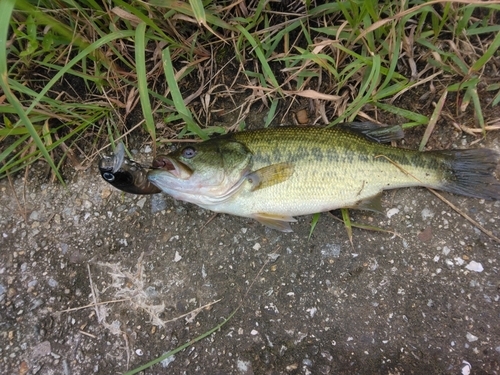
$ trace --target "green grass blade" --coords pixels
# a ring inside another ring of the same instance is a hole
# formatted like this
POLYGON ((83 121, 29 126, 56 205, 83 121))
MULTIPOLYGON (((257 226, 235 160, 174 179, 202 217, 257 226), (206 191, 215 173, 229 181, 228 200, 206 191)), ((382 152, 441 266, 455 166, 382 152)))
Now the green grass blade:
POLYGON ((145 23, 149 27, 157 32, 161 37, 163 39, 168 42, 172 45, 177 45, 176 41, 164 32, 154 21, 155 20, 150 18, 141 12, 134 6, 124 2, 123 0, 113 0, 113 2, 124 9, 137 17, 145 23))
POLYGON ((426 124, 429 122, 429 118, 427 116, 407 110, 400 108, 387 104, 380 102, 374 102, 374 105, 381 109, 389 112, 409 119, 418 124, 426 124))
POLYGON ((349 210, 346 208, 342 208, 341 211, 344 223, 347 233, 351 245, 353 245, 353 237, 351 221, 349 215, 349 210))
POLYGON ((193 14, 199 25, 206 25, 206 15, 204 6, 201 0, 189 0, 189 4, 190 4, 193 11, 193 14))
POLYGON ((271 123, 274 119, 276 114, 276 110, 279 103, 279 99, 275 99, 271 101, 271 105, 269 110, 266 116, 266 120, 264 126, 264 128, 267 128, 271 123))
MULTIPOLYGON (((7 48, 3 45, 0 45, 0 85, 2 88, 7 99, 14 109, 26 128, 43 156, 61 183, 65 185, 64 181, 46 148, 35 127, 30 120, 22 105, 10 88, 8 81, 7 48)), ((0 27, 0 42, 3 44, 8 40, 9 20, 16 2, 15 0, 4 0, 0 2, 0 15, 4 20, 0 22, 3 26, 0 27)))
POLYGON ((467 91, 469 92, 473 102, 476 116, 478 122, 483 132, 483 136, 486 136, 485 123, 483 114, 480 101, 476 87, 469 87, 467 91))
POLYGON ((310 232, 308 238, 309 239, 310 239, 315 228, 319 220, 321 214, 319 213, 315 213, 317 214, 314 214, 312 219, 311 224, 310 232))
POLYGON ((428 124, 426 130, 419 146, 419 151, 423 151, 436 125, 439 118, 445 102, 447 95, 448 91, 444 91, 435 108, 428 124))
POLYGON ((486 63, 494 54, 498 54, 498 52, 500 48, 500 33, 497 33, 493 41, 488 48, 484 54, 472 65, 471 70, 473 72, 475 72, 481 69, 486 63))
POLYGON ((131 30, 121 31, 110 34, 102 38, 91 44, 79 53, 59 70, 54 76, 44 87, 37 96, 33 99, 32 103, 26 110, 26 114, 29 114, 33 109, 45 96, 50 89, 64 76, 74 65, 97 49, 113 40, 122 38, 131 37, 135 36, 135 31, 131 30))
POLYGON ((197 342, 209 336, 218 330, 228 322, 236 313, 240 309, 238 307, 222 322, 210 330, 197 337, 190 341, 167 353, 162 356, 155 359, 155 360, 151 361, 146 364, 128 372, 123 375, 132 375, 136 374, 141 371, 145 370, 158 363, 187 348, 197 342))
POLYGON ((156 142, 156 130, 151 107, 148 90, 147 75, 145 57, 145 53, 147 41, 145 33, 146 29, 146 24, 142 22, 136 27, 135 42, 135 55, 137 74, 138 88, 142 110, 144 116, 146 128, 151 137, 154 145, 156 142))
POLYGON ((194 121, 191 113, 185 105, 184 101, 176 81, 174 69, 172 63, 169 46, 163 50, 162 54, 163 60, 163 65, 168 86, 176 109, 182 117, 185 122, 186 122, 188 131, 191 131, 197 135, 202 139, 208 139, 208 135, 200 128, 198 124, 194 121))
POLYGON ((240 25, 236 25, 236 27, 249 42, 252 46, 261 64, 265 77, 267 77, 274 87, 283 98, 284 96, 280 86, 278 83, 273 71, 269 65, 261 48, 258 43, 248 31, 244 27, 240 25))
POLYGON ((380 66, 381 62, 380 60, 380 56, 374 54, 373 58, 371 68, 365 76, 363 80, 363 83, 359 91, 357 96, 341 116, 340 116, 329 125, 333 125, 342 122, 346 119, 349 121, 353 121, 362 107, 371 101, 371 97, 375 94, 376 87, 380 81, 380 75, 381 71, 380 66))
MULTIPOLYGON (((191 17, 196 18, 194 11, 192 7, 189 3, 175 0, 150 0, 147 2, 151 5, 171 9, 182 14, 187 15, 191 17)), ((208 23, 224 29, 231 30, 236 30, 233 26, 211 13, 210 12, 206 12, 205 16, 208 23)))

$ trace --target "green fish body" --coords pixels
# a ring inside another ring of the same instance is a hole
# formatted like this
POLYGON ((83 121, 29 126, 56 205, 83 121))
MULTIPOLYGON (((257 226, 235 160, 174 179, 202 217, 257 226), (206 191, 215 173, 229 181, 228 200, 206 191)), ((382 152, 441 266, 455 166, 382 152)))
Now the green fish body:
POLYGON ((317 213, 345 207, 381 211, 380 195, 383 190, 415 186, 422 186, 474 197, 490 199, 500 199, 500 183, 492 176, 500 157, 495 151, 487 149, 421 152, 393 147, 376 142, 400 138, 402 134, 396 129, 381 130, 372 123, 353 123, 348 125, 328 128, 308 127, 280 127, 229 134, 197 144, 186 146, 154 161, 153 170, 146 173, 150 183, 175 198, 193 203, 212 211, 253 218, 266 225, 282 231, 291 231, 289 223, 295 221, 294 216, 317 213))

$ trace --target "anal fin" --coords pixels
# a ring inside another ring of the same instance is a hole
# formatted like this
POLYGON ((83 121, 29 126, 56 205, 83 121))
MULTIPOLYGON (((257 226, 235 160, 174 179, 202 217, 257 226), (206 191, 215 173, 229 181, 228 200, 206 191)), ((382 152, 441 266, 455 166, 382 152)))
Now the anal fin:
POLYGON ((252 218, 253 218, 262 224, 271 228, 277 230, 284 232, 293 232, 290 226, 289 222, 296 222, 297 220, 290 216, 277 215, 273 214, 262 213, 252 214, 252 218))
POLYGON ((347 208, 371 211, 383 214, 385 214, 381 203, 382 192, 368 198, 358 201, 357 203, 352 206, 348 207, 347 208))

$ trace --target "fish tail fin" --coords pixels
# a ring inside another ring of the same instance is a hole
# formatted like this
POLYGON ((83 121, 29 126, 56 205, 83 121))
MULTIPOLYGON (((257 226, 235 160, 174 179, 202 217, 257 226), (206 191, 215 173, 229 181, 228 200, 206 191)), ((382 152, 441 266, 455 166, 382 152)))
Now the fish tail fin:
POLYGON ((439 189, 449 192, 477 198, 500 200, 500 182, 495 178, 494 173, 500 159, 500 154, 494 150, 488 149, 471 149, 467 150, 436 151, 436 153, 444 158, 445 171, 444 173, 445 183, 439 189))

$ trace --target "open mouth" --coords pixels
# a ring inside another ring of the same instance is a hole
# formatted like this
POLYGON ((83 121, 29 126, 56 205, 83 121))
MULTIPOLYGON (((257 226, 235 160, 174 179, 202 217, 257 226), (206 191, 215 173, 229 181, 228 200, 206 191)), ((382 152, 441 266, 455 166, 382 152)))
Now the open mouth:
POLYGON ((154 160, 152 164, 152 168, 157 170, 160 169, 168 172, 177 177, 181 179, 187 179, 192 175, 193 171, 189 167, 184 164, 174 160, 166 156, 159 156, 154 160))

